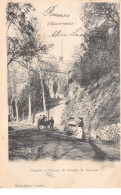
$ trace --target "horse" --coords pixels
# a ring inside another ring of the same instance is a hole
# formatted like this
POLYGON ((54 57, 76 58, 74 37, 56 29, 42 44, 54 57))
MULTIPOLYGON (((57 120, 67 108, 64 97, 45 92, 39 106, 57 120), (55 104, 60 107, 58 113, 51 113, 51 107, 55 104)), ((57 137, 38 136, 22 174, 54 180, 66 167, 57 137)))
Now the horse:
POLYGON ((40 126, 42 126, 46 127, 46 131, 47 129, 47 127, 51 125, 50 122, 50 120, 46 121, 42 120, 44 119, 39 119, 37 124, 38 130, 40 126))

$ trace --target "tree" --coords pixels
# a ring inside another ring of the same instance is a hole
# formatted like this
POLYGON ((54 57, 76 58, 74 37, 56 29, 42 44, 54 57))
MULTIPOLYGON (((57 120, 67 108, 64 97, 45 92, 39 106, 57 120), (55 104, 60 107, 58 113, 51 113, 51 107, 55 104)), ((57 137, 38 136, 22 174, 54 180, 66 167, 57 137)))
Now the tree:
POLYGON ((19 119, 19 98, 20 100, 22 90, 25 85, 27 81, 27 72, 25 68, 21 67, 19 67, 19 64, 15 63, 13 64, 12 65, 8 67, 8 99, 9 101, 8 104, 10 108, 11 106, 13 111, 12 116, 13 114, 16 118, 17 123, 19 119))
POLYGON ((82 9, 83 9, 83 13, 81 19, 84 21, 84 25, 87 30, 91 30, 95 28, 101 26, 99 25, 105 24, 107 26, 116 26, 118 30, 119 28, 119 11, 120 7, 119 3, 95 3, 87 2, 89 3, 84 3, 82 9))
MULTIPOLYGON (((31 71, 30 76, 30 80, 31 96, 31 100, 32 106, 31 108, 33 117, 33 121, 34 123, 35 115, 38 111, 39 111, 43 109, 43 103, 42 88, 39 72, 37 70, 33 70, 34 71, 31 71)), ((22 119, 23 117, 23 119, 27 117, 28 109, 28 98, 29 92, 28 94, 29 87, 27 84, 23 89, 21 93, 21 96, 19 100, 19 108, 21 116, 22 119)), ((45 82, 43 80, 44 87, 45 97, 45 101, 48 101, 49 97, 50 97, 48 88, 45 82)))
POLYGON ((30 10, 31 12, 35 10, 34 9, 31 4, 24 4, 24 5, 17 3, 8 3, 7 10, 7 37, 8 45, 7 43, 8 49, 8 65, 13 61, 20 59, 22 60, 21 57, 27 58, 27 59, 34 55, 35 50, 37 42, 36 39, 36 35, 37 30, 36 25, 37 25, 36 18, 32 17, 30 19, 29 14, 30 10))
POLYGON ((83 12, 83 21, 85 28, 85 30, 84 43, 81 43, 81 45, 80 54, 77 59, 74 63, 73 70, 74 70, 73 77, 83 86, 88 86, 92 80, 97 80, 101 78, 102 76, 107 74, 113 70, 117 72, 119 72, 119 66, 120 62, 119 53, 120 53, 119 48, 119 15, 118 6, 120 5, 113 3, 85 3, 83 6, 84 11, 83 12), (83 54, 81 54, 82 52, 83 49, 83 54))
POLYGON ((9 66, 12 63, 16 61, 22 66, 26 67, 28 71, 28 85, 29 89, 28 91, 29 95, 28 99, 29 105, 29 122, 31 119, 31 98, 30 79, 30 72, 32 60, 34 58, 40 54, 44 53, 47 49, 46 45, 43 45, 41 41, 38 41, 37 19, 35 17, 31 17, 32 13, 35 9, 33 8, 31 4, 30 4, 9 3, 8 2, 7 11, 7 44, 8 50, 7 48, 8 61, 7 65, 9 66))

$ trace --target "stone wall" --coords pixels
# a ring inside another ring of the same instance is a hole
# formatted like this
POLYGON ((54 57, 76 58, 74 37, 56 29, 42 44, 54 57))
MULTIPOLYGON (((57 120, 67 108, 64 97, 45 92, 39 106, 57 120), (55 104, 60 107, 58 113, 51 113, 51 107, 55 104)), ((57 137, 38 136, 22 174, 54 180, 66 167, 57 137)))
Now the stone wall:
POLYGON ((104 130, 107 126, 111 126, 113 124, 118 124, 120 120, 120 108, 119 85, 120 81, 119 80, 119 76, 118 74, 114 74, 114 72, 112 72, 106 76, 104 76, 99 80, 95 82, 93 81, 87 88, 83 88, 78 84, 74 84, 73 93, 73 94, 70 98, 68 95, 66 102, 65 108, 63 113, 62 122, 66 130, 68 127, 68 121, 69 117, 75 117, 75 121, 76 119, 77 121, 79 116, 83 117, 85 126, 85 130, 91 137, 91 134, 96 137, 99 133, 100 132, 104 132, 104 130))

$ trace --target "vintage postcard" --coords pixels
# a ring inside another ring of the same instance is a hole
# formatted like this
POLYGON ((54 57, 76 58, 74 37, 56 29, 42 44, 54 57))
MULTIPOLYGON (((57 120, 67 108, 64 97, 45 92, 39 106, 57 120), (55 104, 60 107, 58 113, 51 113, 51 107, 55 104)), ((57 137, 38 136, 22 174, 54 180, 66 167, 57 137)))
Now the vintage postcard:
POLYGON ((120 138, 120 1, 105 1, 59 0, 0 0, 0 15, 1 19, 0 24, 0 187, 3 188, 121 188, 120 138))

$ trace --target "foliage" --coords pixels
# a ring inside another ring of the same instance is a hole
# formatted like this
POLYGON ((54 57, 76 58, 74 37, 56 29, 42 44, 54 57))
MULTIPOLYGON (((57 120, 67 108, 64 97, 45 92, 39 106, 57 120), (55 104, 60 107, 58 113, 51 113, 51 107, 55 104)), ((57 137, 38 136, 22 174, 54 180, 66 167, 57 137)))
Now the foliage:
POLYGON ((83 86, 87 86, 94 80, 96 81, 102 77, 102 75, 106 75, 107 74, 113 70, 118 73, 119 71, 120 58, 119 55, 119 19, 118 6, 117 4, 109 3, 86 3, 83 8, 84 12, 83 21, 86 28, 85 33, 84 39, 84 43, 81 43, 81 50, 83 45, 84 54, 81 57, 81 53, 79 57, 75 62, 73 68, 73 78, 83 86))
POLYGON ((86 29, 91 30, 95 28, 96 27, 98 27, 103 24, 107 26, 117 26, 118 29, 119 27, 119 12, 120 4, 118 3, 94 3, 88 2, 83 4, 83 14, 81 18, 84 22, 84 25, 86 29))
POLYGON ((12 62, 19 59, 19 61, 22 57, 24 60, 25 61, 31 61, 31 59, 40 53, 45 53, 47 49, 47 46, 43 44, 42 43, 39 38, 37 26, 37 18, 32 16, 32 12, 34 14, 35 9, 33 8, 31 4, 10 3, 9 3, 8 2, 7 11, 7 35, 8 59, 8 66, 12 62))

